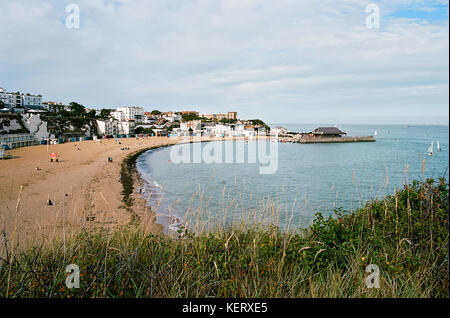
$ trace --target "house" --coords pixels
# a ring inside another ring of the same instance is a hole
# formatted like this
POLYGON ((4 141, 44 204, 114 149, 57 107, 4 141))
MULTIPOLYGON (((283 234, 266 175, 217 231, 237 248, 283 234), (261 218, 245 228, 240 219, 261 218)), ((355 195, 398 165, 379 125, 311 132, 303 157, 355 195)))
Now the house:
POLYGON ((262 136, 267 136, 267 131, 265 127, 261 127, 257 129, 257 135, 262 136))
POLYGON ((67 105, 63 105, 62 103, 58 103, 50 101, 46 102, 43 102, 42 104, 43 108, 50 112, 55 113, 57 113, 61 111, 62 110, 66 109, 67 105))
POLYGON ((347 133, 342 131, 336 127, 319 127, 312 131, 311 134, 316 137, 342 137, 342 136, 347 134, 347 133))
POLYGON ((191 120, 193 121, 182 122, 180 125, 181 130, 188 130, 192 129, 195 133, 197 130, 201 130, 202 126, 202 124, 201 120, 191 120))
POLYGON ((281 126, 277 126, 273 128, 271 128, 270 133, 270 135, 274 136, 281 135, 286 135, 288 132, 289 131, 285 128, 281 126))
POLYGON ((256 136, 255 129, 251 127, 246 127, 243 132, 243 135, 246 137, 254 137, 256 136))

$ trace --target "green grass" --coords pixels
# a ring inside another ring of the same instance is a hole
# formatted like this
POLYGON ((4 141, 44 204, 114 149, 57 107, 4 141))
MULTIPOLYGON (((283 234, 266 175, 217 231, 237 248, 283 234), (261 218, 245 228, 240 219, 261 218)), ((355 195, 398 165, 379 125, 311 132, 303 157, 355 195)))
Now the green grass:
POLYGON ((364 207, 350 214, 338 209, 334 217, 327 217, 317 214, 313 225, 307 229, 283 234, 275 227, 260 229, 256 226, 223 229, 197 234, 182 229, 180 240, 152 235, 145 235, 138 226, 117 231, 111 235, 83 232, 68 242, 57 242, 15 253, 3 246, 7 255, 1 262, 0 277, 0 297, 259 297, 449 297, 449 266, 448 259, 449 225, 448 184, 442 179, 438 181, 414 182, 393 195, 381 200, 368 202, 364 207), (66 276, 65 267, 72 263, 78 265, 81 271, 80 289, 68 289, 65 285, 66 276), (380 289, 366 288, 366 267, 370 264, 377 264, 380 269, 380 289))

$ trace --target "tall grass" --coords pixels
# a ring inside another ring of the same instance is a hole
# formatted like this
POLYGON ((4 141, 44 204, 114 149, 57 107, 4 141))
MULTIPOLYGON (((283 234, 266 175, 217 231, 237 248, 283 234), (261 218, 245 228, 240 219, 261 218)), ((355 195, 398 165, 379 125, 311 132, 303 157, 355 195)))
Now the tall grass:
POLYGON ((192 232, 186 228, 181 228, 176 239, 146 233, 139 224, 116 231, 111 234, 85 231, 64 243, 60 241, 14 253, 5 239, 3 246, 5 258, 0 261, 0 297, 449 297, 449 266, 448 261, 449 221, 448 184, 443 178, 437 182, 430 179, 424 182, 416 181, 382 200, 373 200, 351 214, 336 208, 334 218, 316 214, 313 224, 305 229, 294 231, 282 231, 274 226, 251 224, 220 226, 208 231, 192 232), (65 267, 70 264, 77 264, 82 272, 80 289, 68 289, 65 285, 66 276, 65 267), (377 264, 380 269, 380 288, 367 289, 365 268, 370 264, 377 264))

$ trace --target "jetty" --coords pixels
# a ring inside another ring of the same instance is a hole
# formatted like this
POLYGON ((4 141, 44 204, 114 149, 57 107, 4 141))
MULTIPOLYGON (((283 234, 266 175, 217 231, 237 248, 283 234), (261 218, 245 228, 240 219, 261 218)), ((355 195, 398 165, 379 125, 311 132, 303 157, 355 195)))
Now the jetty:
POLYGON ((340 143, 361 142, 374 142, 376 141, 374 137, 372 136, 358 136, 354 137, 329 137, 307 138, 301 138, 296 141, 298 143, 308 144, 309 143, 340 143))
POLYGON ((319 127, 311 132, 305 133, 287 133, 279 137, 282 137, 278 140, 282 142, 300 143, 304 144, 317 143, 341 143, 364 142, 376 142, 374 136, 345 136, 348 134, 336 127, 319 127))

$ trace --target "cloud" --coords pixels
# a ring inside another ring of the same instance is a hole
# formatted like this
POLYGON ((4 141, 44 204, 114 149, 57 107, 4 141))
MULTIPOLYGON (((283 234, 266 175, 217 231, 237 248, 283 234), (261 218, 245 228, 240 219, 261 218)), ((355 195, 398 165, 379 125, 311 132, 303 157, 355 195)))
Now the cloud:
POLYGON ((196 108, 201 112, 237 110, 243 117, 261 117, 266 121, 287 122, 320 122, 370 121, 370 113, 387 122, 405 122, 418 119, 428 123, 442 122, 448 115, 448 16, 442 20, 442 10, 448 10, 448 1, 377 1, 381 10, 380 30, 367 29, 365 25, 367 1, 259 0, 185 0, 140 0, 20 1, 0 0, 0 5, 5 13, 0 19, 0 32, 5 35, 0 41, 0 85, 8 89, 43 93, 45 98, 67 102, 74 100, 93 107, 115 107, 121 105, 141 105, 147 108, 175 109, 196 108), (78 31, 65 29, 65 6, 72 2, 79 4, 81 13, 81 27, 78 31), (422 9, 438 13, 435 19, 415 18, 402 13, 422 9))

